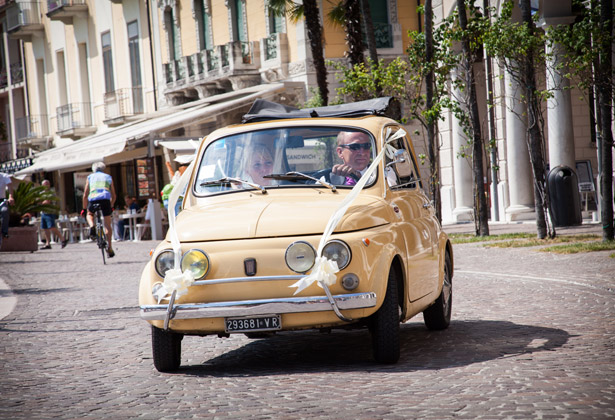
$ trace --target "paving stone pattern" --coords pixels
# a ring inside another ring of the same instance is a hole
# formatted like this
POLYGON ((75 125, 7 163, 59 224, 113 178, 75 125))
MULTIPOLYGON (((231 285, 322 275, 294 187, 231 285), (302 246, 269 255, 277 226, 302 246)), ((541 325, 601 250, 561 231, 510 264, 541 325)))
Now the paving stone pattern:
POLYGON ((117 256, 104 267, 95 244, 78 244, 46 251, 0 254, 0 275, 18 299, 15 309, 0 322, 0 419, 174 419, 178 418, 337 419, 480 419, 586 419, 615 418, 615 260, 606 252, 566 256, 537 252, 533 249, 497 249, 475 244, 455 245, 454 308, 451 328, 441 332, 428 332, 419 315, 401 328, 402 357, 397 365, 383 366, 371 361, 370 337, 366 331, 302 332, 279 334, 271 338, 251 340, 240 334, 227 339, 186 337, 183 342, 182 368, 175 374, 159 374, 153 367, 148 323, 138 318, 137 291, 139 277, 154 242, 128 243, 117 243, 117 256))

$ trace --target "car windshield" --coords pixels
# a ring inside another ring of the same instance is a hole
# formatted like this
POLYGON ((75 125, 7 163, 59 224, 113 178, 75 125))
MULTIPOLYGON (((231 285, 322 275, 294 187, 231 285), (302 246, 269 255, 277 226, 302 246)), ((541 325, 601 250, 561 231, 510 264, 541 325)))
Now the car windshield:
POLYGON ((351 187, 347 176, 343 176, 340 171, 351 171, 352 178, 358 179, 375 156, 374 138, 369 132, 347 127, 315 127, 311 126, 252 131, 217 139, 208 145, 200 162, 194 187, 196 195, 203 195, 249 189, 257 189, 262 191, 272 188, 322 185, 332 188, 336 186, 351 187))

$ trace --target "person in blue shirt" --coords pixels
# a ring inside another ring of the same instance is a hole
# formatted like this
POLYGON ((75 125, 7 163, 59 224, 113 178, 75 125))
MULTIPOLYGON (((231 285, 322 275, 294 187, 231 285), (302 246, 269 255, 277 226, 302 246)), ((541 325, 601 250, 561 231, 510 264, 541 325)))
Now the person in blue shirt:
POLYGON ((92 173, 87 177, 83 197, 83 208, 87 210, 87 222, 90 228, 90 238, 95 240, 96 236, 93 209, 93 205, 99 204, 104 217, 104 230, 107 237, 108 248, 107 253, 109 258, 113 258, 115 254, 112 247, 112 234, 111 219, 112 209, 116 199, 116 194, 113 183, 112 177, 104 172, 106 165, 102 162, 97 162, 92 165, 92 173))

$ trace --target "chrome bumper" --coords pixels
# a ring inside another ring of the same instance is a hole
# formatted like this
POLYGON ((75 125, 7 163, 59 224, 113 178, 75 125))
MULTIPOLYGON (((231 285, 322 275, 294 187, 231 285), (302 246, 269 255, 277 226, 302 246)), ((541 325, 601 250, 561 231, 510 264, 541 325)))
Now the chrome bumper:
MULTIPOLYGON (((300 297, 222 302, 195 304, 177 304, 172 306, 173 313, 170 319, 189 319, 250 316, 261 315, 318 312, 335 310, 326 296, 313 296, 311 297, 300 297)), ((375 292, 347 294, 331 296, 340 310, 368 308, 374 307, 378 301, 375 292)), ((143 320, 165 320, 170 305, 141 305, 140 315, 143 320)))

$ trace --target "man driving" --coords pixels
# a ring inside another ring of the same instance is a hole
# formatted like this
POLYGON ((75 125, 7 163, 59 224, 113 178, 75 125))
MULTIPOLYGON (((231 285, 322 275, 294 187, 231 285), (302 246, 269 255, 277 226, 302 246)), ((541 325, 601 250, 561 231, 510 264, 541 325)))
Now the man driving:
POLYGON ((347 185, 352 186, 356 184, 358 179, 362 176, 369 164, 371 159, 371 140, 368 134, 361 132, 355 132, 341 131, 337 137, 337 145, 336 152, 343 163, 334 165, 332 169, 330 178, 332 183, 338 185, 347 185))

